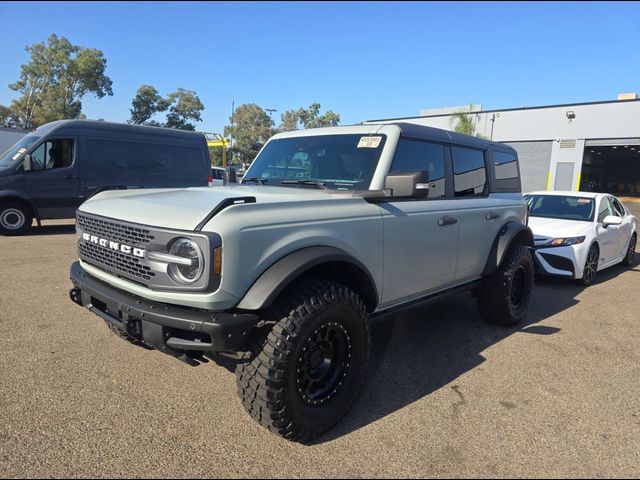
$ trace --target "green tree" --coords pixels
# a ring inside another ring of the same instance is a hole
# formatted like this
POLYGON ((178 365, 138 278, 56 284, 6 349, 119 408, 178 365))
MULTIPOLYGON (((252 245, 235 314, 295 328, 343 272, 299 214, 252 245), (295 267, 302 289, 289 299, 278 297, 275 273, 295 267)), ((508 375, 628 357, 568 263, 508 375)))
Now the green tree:
POLYGON ((451 118, 451 123, 455 132, 468 135, 474 135, 475 131, 475 125, 472 116, 470 112, 461 111, 453 114, 451 118))
POLYGON ((232 136, 234 145, 232 152, 233 157, 244 163, 251 163, 262 147, 266 142, 275 132, 272 121, 267 112, 257 105, 253 104, 244 104, 238 107, 230 119, 232 125, 227 125, 224 129, 224 137, 232 136))
POLYGON ((169 94, 166 99, 161 97, 157 89, 150 85, 142 85, 137 91, 132 103, 131 116, 128 123, 156 126, 194 131, 196 126, 190 121, 201 121, 201 112, 205 109, 196 92, 180 88, 175 92, 169 94), (155 115, 169 110, 164 123, 151 119, 155 115))
POLYGON ((304 129, 334 126, 337 126, 340 121, 340 115, 330 110, 320 116, 320 111, 321 105, 318 103, 313 103, 306 109, 301 107, 297 110, 288 110, 281 115, 280 131, 286 131, 297 130, 301 125, 304 129))
POLYGON ((26 51, 30 54, 29 62, 21 66, 20 78, 15 83, 8 85, 11 89, 20 93, 20 97, 12 102, 9 107, 21 128, 32 129, 50 121, 71 118, 82 118, 82 98, 90 93, 99 98, 109 95, 113 95, 111 79, 106 75, 106 60, 100 50, 73 45, 68 39, 51 34, 46 43, 42 42, 26 47, 26 51))
POLYGON ((169 101, 161 97, 157 89, 150 85, 142 85, 138 89, 132 103, 131 116, 128 122, 132 124, 159 125, 158 122, 150 119, 157 113, 164 112, 169 108, 169 101))
POLYGON ((179 88, 176 92, 169 94, 168 101, 171 106, 166 121, 165 126, 169 128, 173 128, 185 130, 195 131, 195 126, 189 121, 201 121, 201 113, 204 109, 204 105, 194 91, 179 88))
POLYGON ((20 128, 20 124, 19 120, 14 113, 11 108, 7 107, 3 105, 0 105, 0 127, 5 128, 20 128))

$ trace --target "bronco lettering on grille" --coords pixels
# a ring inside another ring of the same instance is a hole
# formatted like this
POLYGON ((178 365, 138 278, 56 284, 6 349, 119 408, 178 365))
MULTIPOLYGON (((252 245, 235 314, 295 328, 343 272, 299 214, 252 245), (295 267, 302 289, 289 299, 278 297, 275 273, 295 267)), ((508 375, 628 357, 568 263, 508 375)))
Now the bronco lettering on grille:
POLYGON ((143 249, 135 248, 128 245, 112 241, 99 237, 95 235, 90 235, 89 233, 83 232, 82 234, 82 238, 84 241, 92 243, 99 246, 131 255, 131 254, 136 257, 143 258, 145 257, 145 250, 143 249))

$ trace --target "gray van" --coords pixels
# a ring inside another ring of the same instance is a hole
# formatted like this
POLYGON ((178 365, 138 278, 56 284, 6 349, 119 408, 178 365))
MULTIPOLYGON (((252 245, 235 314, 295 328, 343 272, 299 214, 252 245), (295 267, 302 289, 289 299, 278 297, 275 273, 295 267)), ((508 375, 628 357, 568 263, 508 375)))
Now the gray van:
POLYGON ((0 234, 17 235, 24 233, 31 225, 34 217, 38 224, 44 219, 74 218, 77 207, 94 194, 105 189, 149 188, 207 186, 211 163, 204 134, 179 130, 84 120, 62 120, 46 124, 23 137, 0 157, 0 234))

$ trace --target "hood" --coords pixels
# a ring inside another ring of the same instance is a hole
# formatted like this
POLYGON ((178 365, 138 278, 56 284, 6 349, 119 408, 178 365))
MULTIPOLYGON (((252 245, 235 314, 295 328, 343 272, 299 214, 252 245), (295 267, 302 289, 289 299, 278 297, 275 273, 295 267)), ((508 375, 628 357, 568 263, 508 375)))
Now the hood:
POLYGON ((201 187, 181 189, 151 189, 115 190, 103 192, 85 202, 79 209, 83 212, 145 225, 185 230, 192 230, 218 205, 225 199, 237 197, 256 197, 256 203, 298 202, 345 198, 345 194, 304 188, 243 185, 221 187, 201 187))
POLYGON ((549 240, 555 238, 562 238, 580 236, 585 234, 594 223, 587 221, 580 221, 538 217, 530 217, 528 224, 533 233, 535 243, 545 243, 549 240))

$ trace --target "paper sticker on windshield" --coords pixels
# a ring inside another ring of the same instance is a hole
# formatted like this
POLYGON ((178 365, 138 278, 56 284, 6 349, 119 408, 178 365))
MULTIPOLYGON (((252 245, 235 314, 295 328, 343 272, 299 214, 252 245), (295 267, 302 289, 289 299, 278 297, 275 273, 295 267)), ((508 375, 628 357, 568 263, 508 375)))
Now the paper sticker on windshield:
POLYGON ((577 201, 578 204, 586 204, 591 202, 592 201, 588 198, 579 198, 577 201))
POLYGON ((380 136, 368 136, 364 137, 361 137, 357 146, 357 148, 377 148, 380 144, 382 137, 380 136))
POLYGON ((22 147, 17 152, 12 158, 13 161, 17 160, 27 149, 28 148, 22 147))

